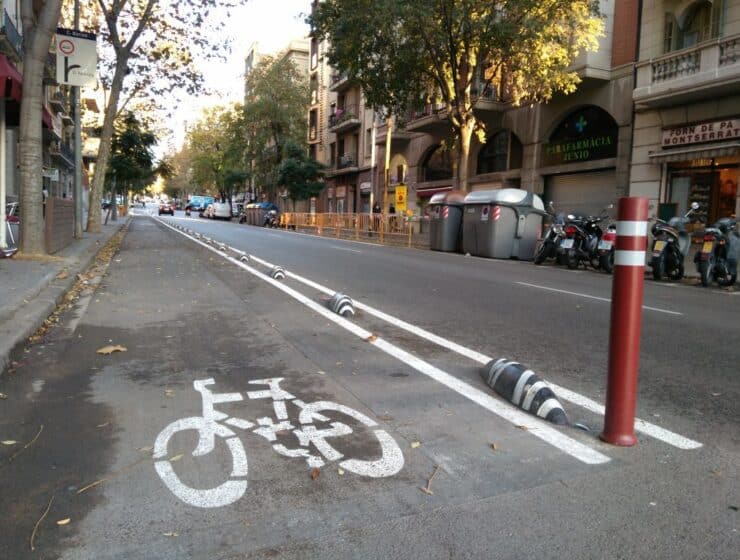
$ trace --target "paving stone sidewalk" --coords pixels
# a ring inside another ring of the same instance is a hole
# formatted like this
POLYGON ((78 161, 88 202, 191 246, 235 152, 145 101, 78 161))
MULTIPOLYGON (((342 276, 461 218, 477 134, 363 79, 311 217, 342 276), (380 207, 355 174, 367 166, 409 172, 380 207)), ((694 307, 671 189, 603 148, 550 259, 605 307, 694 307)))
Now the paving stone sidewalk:
POLYGON ((14 349, 37 330, 73 285, 77 274, 88 268, 99 251, 116 232, 127 223, 128 218, 121 218, 116 222, 102 226, 101 234, 85 233, 82 239, 73 241, 70 245, 49 259, 44 261, 19 258, 0 259, 0 375, 5 368, 14 349), (66 276, 63 280, 56 278, 66 269, 66 276))

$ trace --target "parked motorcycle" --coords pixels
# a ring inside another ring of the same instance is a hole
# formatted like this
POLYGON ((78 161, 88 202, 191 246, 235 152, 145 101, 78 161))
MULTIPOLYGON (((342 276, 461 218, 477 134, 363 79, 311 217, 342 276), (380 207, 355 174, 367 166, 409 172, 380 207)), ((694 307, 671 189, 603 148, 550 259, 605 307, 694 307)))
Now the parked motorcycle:
POLYGON ((654 280, 660 281, 664 276, 672 280, 680 280, 684 275, 684 260, 690 248, 691 242, 690 236, 685 227, 690 221, 690 215, 700 208, 700 204, 694 201, 684 216, 676 216, 666 221, 656 218, 651 230, 652 235, 654 239, 652 249, 651 265, 654 280))
POLYGON ((565 237, 561 242, 559 249, 565 257, 566 266, 571 269, 576 269, 582 261, 597 269, 601 266, 598 245, 603 233, 599 224, 609 217, 605 210, 614 206, 610 205, 598 216, 568 215, 564 228, 565 237))
POLYGON ((711 227, 705 228, 702 247, 695 256, 694 261, 700 275, 701 283, 704 287, 708 286, 712 281, 716 281, 719 286, 724 287, 732 286, 737 278, 737 262, 740 255, 740 235, 738 235, 736 219, 730 218, 722 218, 711 227))
POLYGON ((565 217, 563 213, 554 214, 553 202, 548 202, 548 212, 551 218, 551 221, 536 249, 533 260, 534 264, 538 265, 543 263, 547 258, 557 258, 558 254, 558 248, 565 235, 563 229, 565 221, 565 217))
POLYGON ((616 229, 616 224, 610 224, 603 233, 598 243, 597 248, 599 259, 600 268, 608 274, 613 273, 616 241, 617 236, 616 229))
POLYGON ((277 211, 273 209, 265 213, 263 222, 263 226, 266 227, 277 228, 279 224, 278 215, 277 211))

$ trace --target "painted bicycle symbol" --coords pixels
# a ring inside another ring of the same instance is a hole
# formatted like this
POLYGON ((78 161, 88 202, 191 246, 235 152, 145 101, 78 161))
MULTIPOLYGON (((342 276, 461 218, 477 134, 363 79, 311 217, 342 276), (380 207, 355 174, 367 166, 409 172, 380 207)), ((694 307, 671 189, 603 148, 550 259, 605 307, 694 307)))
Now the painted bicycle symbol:
POLYGON ((256 420, 256 424, 244 419, 231 417, 214 409, 217 404, 244 400, 242 393, 214 393, 208 387, 215 384, 214 378, 193 381, 194 389, 202 395, 202 416, 182 418, 171 423, 160 432, 155 441, 153 453, 156 471, 169 490, 188 505, 205 508, 219 507, 234 503, 243 496, 247 488, 248 461, 244 445, 233 429, 250 430, 270 442, 277 453, 287 457, 304 459, 310 468, 320 468, 328 462, 341 461, 337 464, 345 470, 361 476, 376 478, 394 476, 404 466, 404 457, 395 440, 372 419, 352 408, 330 401, 319 401, 306 403, 280 387, 284 377, 249 381, 249 385, 266 385, 267 389, 246 392, 248 399, 271 399, 275 417, 261 417, 256 420), (198 431, 198 442, 191 455, 195 457, 205 456, 215 450, 216 438, 223 438, 232 457, 232 470, 230 479, 213 488, 201 489, 190 487, 181 480, 168 457, 168 444, 173 435, 188 430, 198 431), (344 414, 370 429, 380 445, 380 458, 373 460, 346 458, 326 440, 353 434, 352 428, 343 422, 333 421, 322 413, 330 411, 344 414), (278 436, 293 433, 300 446, 292 449, 277 442, 278 436), (287 407, 289 403, 300 409, 297 427, 290 422, 287 407), (329 427, 317 428, 315 422, 325 423, 329 427), (311 453, 314 448, 319 453, 311 453))

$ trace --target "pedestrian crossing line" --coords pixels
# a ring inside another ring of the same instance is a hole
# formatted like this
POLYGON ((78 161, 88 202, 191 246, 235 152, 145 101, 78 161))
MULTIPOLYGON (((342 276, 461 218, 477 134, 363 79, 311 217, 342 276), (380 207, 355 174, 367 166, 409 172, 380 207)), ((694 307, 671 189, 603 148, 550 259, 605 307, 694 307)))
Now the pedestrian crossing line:
MULTIPOLYGON (((557 430, 544 421, 519 410, 503 402, 383 339, 352 322, 336 314, 297 291, 252 267, 173 227, 161 220, 157 220, 165 226, 189 239, 204 248, 211 251, 288 295, 315 312, 419 372, 442 384, 516 426, 525 429, 530 434, 584 463, 592 465, 604 464, 610 461, 609 457, 557 430)), ((259 259, 260 264, 266 262, 259 259)))

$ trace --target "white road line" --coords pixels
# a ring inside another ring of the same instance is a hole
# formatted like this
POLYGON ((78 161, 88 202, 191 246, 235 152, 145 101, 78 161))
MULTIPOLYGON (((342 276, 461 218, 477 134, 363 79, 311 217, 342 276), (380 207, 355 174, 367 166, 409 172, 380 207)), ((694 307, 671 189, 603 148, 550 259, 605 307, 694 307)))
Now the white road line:
POLYGON ((362 251, 355 249, 348 248, 332 245, 330 245, 330 247, 335 249, 340 250, 358 253, 362 253, 362 251))
MULTIPOLYGON (((612 299, 596 296, 549 287, 523 282, 516 282, 516 284, 539 289, 585 298, 610 303, 612 299)), ((676 316, 683 316, 683 313, 649 306, 642 305, 643 309, 676 316)))
MULTIPOLYGON (((484 365, 490 362, 493 358, 423 329, 355 300, 355 307, 399 328, 484 365)), ((635 429, 644 434, 679 448, 684 449, 695 449, 701 447, 701 443, 690 439, 640 419, 635 418, 635 429)), ((604 415, 604 406, 582 395, 547 381, 559 396, 568 401, 600 415, 604 415)), ((318 291, 332 296, 336 291, 286 270, 286 275, 318 291)), ((250 254, 250 259, 270 269, 275 265, 250 254)))
MULTIPOLYGON (((490 362, 493 358, 469 348, 463 346, 362 303, 354 299, 355 307, 399 328, 484 365, 490 362)), ((701 443, 672 432, 643 420, 635 418, 635 429, 644 434, 679 448, 684 449, 695 449, 701 447, 701 443)), ((548 381, 548 383, 559 396, 568 401, 600 415, 604 415, 604 406, 584 396, 548 381)), ((287 276, 319 291, 331 295, 335 291, 288 271, 287 276)), ((273 264, 257 257, 251 256, 254 261, 271 269, 273 264)))
POLYGON ((379 337, 350 321, 334 313, 286 285, 275 280, 253 268, 182 232, 162 221, 165 226, 218 255, 287 294, 317 313, 386 353, 405 363, 414 369, 439 382, 493 413, 517 426, 523 426, 533 435, 577 459, 587 464, 602 464, 608 462, 610 458, 551 427, 545 422, 496 399, 490 395, 439 369, 379 337))

